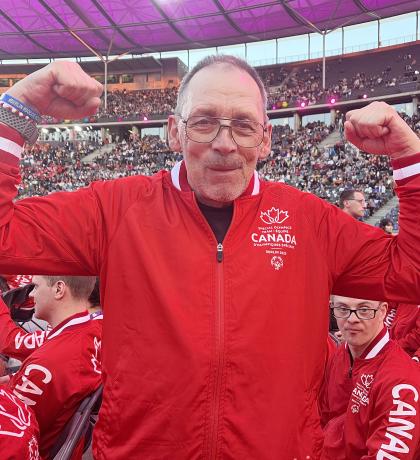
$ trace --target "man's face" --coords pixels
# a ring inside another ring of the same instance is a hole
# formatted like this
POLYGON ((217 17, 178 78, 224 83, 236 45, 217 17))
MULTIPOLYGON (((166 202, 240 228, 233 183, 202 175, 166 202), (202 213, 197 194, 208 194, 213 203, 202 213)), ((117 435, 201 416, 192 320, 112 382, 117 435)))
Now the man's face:
POLYGON ((386 226, 385 224, 384 230, 387 234, 391 234, 392 236, 393 232, 393 225, 391 224, 387 224, 386 226))
POLYGON ((35 275, 32 280, 34 287, 30 294, 30 296, 34 298, 35 308, 35 318, 47 320, 49 315, 49 311, 53 308, 54 294, 54 286, 48 286, 45 278, 41 276, 35 275))
MULTIPOLYGON (((264 158, 269 154, 271 145, 271 124, 267 126, 263 141, 258 147, 247 148, 238 146, 234 141, 228 128, 222 128, 213 142, 199 143, 192 141, 186 137, 185 124, 173 115, 169 120, 169 135, 170 145, 173 150, 182 151, 187 171, 188 182, 200 202, 217 207, 223 206, 231 202, 245 191, 253 174, 258 159, 264 158)), ((253 79, 245 72, 229 65, 215 64, 200 70, 191 80, 188 87, 182 117, 185 120, 192 116, 206 116, 250 120, 265 125, 265 110, 259 88, 253 79)))
POLYGON ((364 216, 367 205, 363 193, 359 192, 355 192, 352 199, 346 200, 345 199, 345 204, 347 212, 355 218, 359 218, 364 216))
POLYGON ((352 313, 349 318, 337 318, 337 324, 342 334, 344 340, 351 346, 360 350, 366 348, 378 334, 382 330, 387 309, 387 304, 383 302, 358 299, 338 296, 334 296, 333 308, 344 308, 358 310, 362 316, 366 309, 377 309, 374 318, 362 320, 357 318, 356 314, 352 313))

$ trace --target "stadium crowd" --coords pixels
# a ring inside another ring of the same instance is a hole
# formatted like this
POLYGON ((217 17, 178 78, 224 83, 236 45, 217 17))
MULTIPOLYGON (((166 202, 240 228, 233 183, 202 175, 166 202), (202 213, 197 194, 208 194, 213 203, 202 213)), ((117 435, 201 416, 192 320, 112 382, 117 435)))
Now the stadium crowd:
POLYGON ((123 141, 113 146, 111 151, 103 153, 89 162, 84 162, 82 158, 92 151, 82 143, 78 144, 66 143, 60 146, 48 144, 37 144, 24 152, 21 164, 22 183, 19 189, 19 197, 42 196, 57 190, 71 191, 87 185, 93 181, 113 179, 138 174, 150 175, 162 169, 170 169, 179 158, 176 154, 170 153, 167 144, 157 136, 146 136, 140 140, 123 141))
MULTIPOLYGON (((398 84, 417 81, 419 73, 419 68, 414 52, 392 54, 391 63, 385 51, 375 56, 375 61, 382 62, 382 68, 378 68, 377 63, 374 68, 356 72, 352 69, 364 68, 364 65, 358 65, 358 57, 354 57, 350 70, 346 67, 336 74, 333 70, 343 62, 340 58, 327 63, 327 79, 326 89, 322 88, 322 68, 319 62, 309 66, 302 64, 277 66, 266 68, 262 67, 257 69, 268 90, 268 98, 267 109, 278 109, 303 103, 307 105, 322 104, 328 103, 333 97, 337 100, 360 98, 363 94, 367 97, 383 94, 380 91, 392 89, 398 91, 398 84)), ((139 90, 131 91, 125 89, 108 92, 106 110, 103 104, 97 114, 88 118, 89 122, 116 120, 141 120, 152 117, 164 118, 174 111, 178 88, 172 88, 139 90)), ((56 123, 62 121, 49 117, 44 117, 42 121, 46 124, 56 123)))
POLYGON ((317 144, 331 132, 331 128, 320 122, 308 124, 296 133, 288 127, 276 126, 273 131, 274 143, 271 156, 261 166, 260 173, 265 179, 285 182, 293 185, 304 191, 310 192, 333 203, 338 203, 340 193, 345 189, 354 188, 362 190, 367 196, 367 217, 371 215, 393 195, 392 186, 393 181, 388 158, 384 156, 373 157, 364 154, 347 142, 339 142, 330 147, 319 148, 317 144))

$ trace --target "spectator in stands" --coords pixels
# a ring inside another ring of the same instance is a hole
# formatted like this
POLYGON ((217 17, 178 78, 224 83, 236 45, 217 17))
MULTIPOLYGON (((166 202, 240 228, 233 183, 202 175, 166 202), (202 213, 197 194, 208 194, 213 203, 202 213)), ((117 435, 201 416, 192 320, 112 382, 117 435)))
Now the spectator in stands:
POLYGON ((32 410, 21 401, 7 389, 0 386, 0 446, 1 458, 7 460, 39 460, 38 442, 39 438, 39 430, 36 418, 32 410))
POLYGON ((348 189, 350 190, 345 190, 341 193, 339 203, 340 208, 347 214, 351 216, 356 219, 360 219, 364 217, 367 205, 364 194, 360 190, 348 189))
POLYGON ((392 235, 393 233, 393 224, 391 220, 387 218, 383 218, 380 222, 379 224, 379 228, 380 228, 386 233, 392 235))
POLYGON ((420 450, 420 414, 418 410, 418 403, 420 383, 420 368, 405 353, 396 342, 390 340, 388 331, 384 324, 388 304, 383 302, 334 296, 332 309, 346 342, 333 354, 327 367, 321 406, 325 437, 322 460, 359 460, 363 458, 414 460, 419 458, 420 450))
POLYGON ((101 322, 91 320, 87 310, 89 297, 94 286, 95 277, 43 276, 33 276, 33 282, 35 286, 32 292, 35 302, 35 317, 45 320, 51 325, 52 329, 47 335, 42 337, 44 343, 41 347, 24 339, 28 336, 21 332, 16 333, 16 327, 4 314, 0 316, 3 346, 7 346, 7 352, 13 357, 13 341, 16 349, 15 357, 22 358, 28 356, 17 373, 12 376, 8 384, 9 390, 33 410, 38 421, 40 430, 40 456, 47 458, 63 428, 75 412, 81 401, 95 390, 101 383, 100 351, 101 335, 101 322))
MULTIPOLYGON (((23 273, 35 269, 83 274, 101 274, 105 302, 106 356, 104 363, 104 398, 94 438, 95 458, 189 458, 198 456, 242 458, 317 458, 322 442, 317 401, 326 349, 327 304, 331 290, 382 297, 386 293, 394 300, 413 301, 420 296, 420 256, 410 248, 416 247, 420 230, 412 217, 420 203, 420 178, 407 166, 419 163, 420 140, 390 106, 380 102, 346 114, 345 133, 350 142, 375 154, 387 153, 394 161, 397 177, 402 170, 410 175, 396 181, 400 188, 400 234, 391 241, 381 230, 361 224, 325 201, 282 184, 261 181, 255 171, 256 163, 269 155, 271 127, 265 112, 265 91, 256 73, 245 62, 229 56, 215 56, 202 61, 188 74, 180 88, 176 115, 170 116, 168 130, 171 149, 182 153, 184 159, 169 172, 98 183, 74 193, 62 193, 14 202, 19 150, 0 152, 0 233, 0 269, 23 273)), ((71 118, 89 115, 98 106, 100 87, 74 63, 55 62, 19 82, 8 92, 43 113, 71 118)), ((0 125, 0 135, 20 146, 24 140, 10 127, 0 125)))

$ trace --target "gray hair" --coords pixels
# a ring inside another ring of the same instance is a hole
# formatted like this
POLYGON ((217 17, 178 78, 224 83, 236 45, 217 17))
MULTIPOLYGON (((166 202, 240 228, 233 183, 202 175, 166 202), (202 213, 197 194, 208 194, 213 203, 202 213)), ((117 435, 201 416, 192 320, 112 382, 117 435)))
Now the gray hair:
POLYGON ((263 83, 257 71, 244 60, 231 55, 210 55, 199 61, 183 78, 178 91, 177 105, 176 106, 175 113, 179 115, 181 114, 185 104, 188 86, 192 78, 201 70, 212 65, 219 64, 225 64, 239 69, 247 73, 254 80, 258 87, 261 95, 263 105, 263 109, 265 112, 267 105, 267 94, 263 83))

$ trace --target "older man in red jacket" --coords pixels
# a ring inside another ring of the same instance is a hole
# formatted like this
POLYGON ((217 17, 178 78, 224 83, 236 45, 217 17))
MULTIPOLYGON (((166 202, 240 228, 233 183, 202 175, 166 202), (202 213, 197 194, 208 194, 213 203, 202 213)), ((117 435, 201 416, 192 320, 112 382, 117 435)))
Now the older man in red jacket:
POLYGON ((202 61, 185 77, 179 91, 176 113, 168 118, 168 133, 171 150, 183 153, 183 160, 169 172, 162 171, 152 177, 136 176, 94 184, 80 191, 14 201, 19 177, 19 161, 24 142, 35 142, 38 113, 75 120, 94 112, 100 103, 101 86, 75 63, 56 62, 28 76, 7 91, 0 112, 0 272, 100 275, 105 309, 103 342, 104 396, 93 442, 97 459, 168 458, 172 460, 228 458, 269 460, 319 457, 322 441, 317 401, 325 360, 329 297, 331 292, 415 303, 420 299, 420 223, 417 217, 420 200, 420 139, 390 106, 379 102, 348 113, 345 128, 347 139, 369 153, 390 155, 400 198, 400 232, 397 237, 385 236, 381 230, 362 224, 321 199, 283 184, 261 181, 256 170, 257 161, 270 155, 272 129, 266 110, 267 96, 258 73, 245 62, 232 56, 213 56, 202 61))

